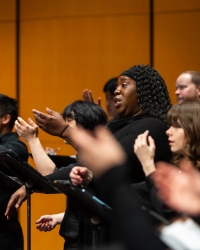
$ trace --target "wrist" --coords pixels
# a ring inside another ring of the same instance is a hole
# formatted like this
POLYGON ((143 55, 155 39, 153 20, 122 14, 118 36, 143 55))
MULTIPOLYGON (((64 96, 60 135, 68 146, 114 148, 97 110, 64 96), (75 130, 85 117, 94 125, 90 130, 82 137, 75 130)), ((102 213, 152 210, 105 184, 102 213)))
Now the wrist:
POLYGON ((34 144, 35 143, 40 139, 37 137, 33 137, 28 140, 25 140, 30 144, 34 144))
POLYGON ((153 158, 152 160, 150 160, 147 162, 142 163, 143 170, 146 176, 147 176, 156 170, 153 158))
POLYGON ((66 125, 63 129, 61 133, 60 134, 60 138, 63 138, 63 136, 66 130, 68 129, 69 125, 66 125))

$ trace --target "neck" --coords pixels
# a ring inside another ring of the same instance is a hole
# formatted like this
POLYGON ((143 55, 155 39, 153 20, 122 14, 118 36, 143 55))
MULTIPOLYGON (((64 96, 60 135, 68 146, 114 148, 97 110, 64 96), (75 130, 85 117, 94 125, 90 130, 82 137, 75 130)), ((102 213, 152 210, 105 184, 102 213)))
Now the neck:
POLYGON ((13 131, 11 129, 7 127, 3 127, 0 131, 0 135, 7 134, 7 133, 11 133, 13 131))
POLYGON ((185 169, 189 169, 193 167, 194 167, 190 161, 186 158, 184 158, 180 161, 179 168, 182 169, 182 168, 185 169))
POLYGON ((135 116, 136 116, 143 113, 143 110, 141 108, 139 111, 132 115, 135 116))

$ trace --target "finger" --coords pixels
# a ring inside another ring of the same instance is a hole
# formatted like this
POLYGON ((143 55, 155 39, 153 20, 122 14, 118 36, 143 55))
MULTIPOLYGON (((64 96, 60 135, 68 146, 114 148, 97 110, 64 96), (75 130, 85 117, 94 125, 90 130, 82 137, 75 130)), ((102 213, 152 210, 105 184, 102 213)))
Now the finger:
POLYGON ((94 103, 95 102, 94 99, 92 91, 90 89, 89 94, 89 96, 90 102, 94 103))
POLYGON ((48 113, 49 114, 52 116, 53 116, 57 114, 61 114, 47 107, 46 110, 48 113))
POLYGON ((153 138, 150 136, 148 136, 148 139, 149 145, 151 148, 155 148, 155 144, 153 138))
POLYGON ((31 126, 35 128, 37 128, 38 127, 36 123, 34 123, 34 121, 30 118, 28 118, 28 121, 31 126))
POLYGON ((97 101, 97 103, 100 107, 101 105, 101 97, 99 97, 97 101))
POLYGON ((26 125, 27 123, 20 117, 18 117, 17 120, 20 125, 26 125))
POLYGON ((81 168, 79 169, 81 170, 79 170, 81 174, 85 174, 88 170, 87 168, 83 167, 81 168))
POLYGON ((41 112, 35 109, 32 109, 32 111, 34 114, 35 115, 40 116, 41 112))

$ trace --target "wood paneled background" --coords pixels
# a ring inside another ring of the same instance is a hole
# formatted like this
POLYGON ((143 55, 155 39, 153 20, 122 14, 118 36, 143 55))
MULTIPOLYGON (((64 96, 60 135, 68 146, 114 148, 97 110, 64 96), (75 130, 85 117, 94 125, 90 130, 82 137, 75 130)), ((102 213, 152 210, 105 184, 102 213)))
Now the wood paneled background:
MULTIPOLYGON (((29 117, 33 118, 31 110, 35 108, 45 112, 46 106, 60 112, 70 103, 76 99, 82 99, 81 94, 83 89, 87 88, 92 89, 95 97, 102 96, 102 107, 105 108, 105 100, 102 90, 104 83, 110 78, 118 75, 124 70, 136 64, 148 64, 150 60, 149 0, 83 0, 20 0, 20 101, 20 115, 25 121, 29 117)), ((200 71, 200 51, 199 47, 200 41, 200 0, 186 0, 154 0, 154 66, 161 74, 166 81, 173 104, 176 102, 174 93, 176 77, 184 70, 195 70, 200 71)), ((0 0, 0 92, 16 98, 16 0, 0 0)), ((48 233, 41 233, 35 229, 35 222, 41 215, 60 212, 64 210, 66 202, 64 195, 53 195, 33 194, 32 199, 32 250, 54 249, 61 250, 63 243, 62 238, 58 236, 58 228, 48 233)), ((59 154, 66 155, 76 154, 70 146, 65 145, 61 139, 50 136, 40 131, 41 141, 44 147, 49 146, 54 148, 61 147, 59 154)), ((20 208, 20 219, 25 235, 25 250, 26 248, 26 202, 20 208)), ((33 160, 29 159, 30 164, 34 165, 33 160)))

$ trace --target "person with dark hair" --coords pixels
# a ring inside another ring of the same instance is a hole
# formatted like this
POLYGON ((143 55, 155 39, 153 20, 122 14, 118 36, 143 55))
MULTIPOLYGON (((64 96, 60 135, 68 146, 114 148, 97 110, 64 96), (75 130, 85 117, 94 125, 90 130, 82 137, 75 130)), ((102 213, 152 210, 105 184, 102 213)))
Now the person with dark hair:
POLYGON ((114 101, 118 114, 108 125, 108 127, 123 147, 128 156, 129 161, 132 166, 130 174, 132 182, 139 182, 143 181, 145 176, 140 163, 135 154, 133 153, 132 146, 138 135, 148 130, 150 135, 154 138, 157 149, 155 153, 155 162, 160 160, 169 161, 171 155, 166 134, 165 133, 167 126, 165 122, 165 117, 168 111, 171 107, 171 103, 165 82, 158 72, 153 68, 148 65, 136 65, 121 73, 118 79, 118 85, 115 91, 114 101))
POLYGON ((196 98, 194 97, 200 98, 200 72, 194 71, 185 71, 179 75, 176 81, 176 89, 175 94, 177 98, 177 102, 179 103, 183 101, 188 98, 196 98))
MULTIPOLYGON (((128 166, 124 166, 130 183, 144 182, 145 176, 140 163, 133 151, 133 144, 138 135, 148 130, 155 142, 157 149, 155 153, 155 162, 162 160, 163 161, 170 161, 171 155, 166 133, 167 127, 165 120, 166 114, 171 107, 171 103, 165 82, 158 72, 153 68, 148 65, 136 65, 120 74, 115 92, 114 102, 118 113, 116 117, 108 123, 108 127, 115 137, 120 143, 124 149, 127 155, 130 164, 128 166)), ((33 110, 36 122, 41 129, 50 134, 57 136, 59 136, 68 141, 76 147, 76 142, 70 136, 71 128, 65 124, 63 120, 55 111, 46 108, 48 115, 37 110, 33 110)), ((76 180, 76 184, 81 184, 83 179, 81 173, 73 173, 70 179, 76 180)), ((103 201, 109 205, 109 199, 102 197, 103 201)), ((113 241, 117 240, 115 233, 111 236, 113 241)))
MULTIPOLYGON (((68 197, 68 202, 66 212, 50 215, 43 215, 36 221, 37 227, 40 231, 51 231, 56 225, 61 224, 60 230, 60 234, 65 240, 64 249, 74 249, 92 246, 92 224, 82 213, 77 205, 71 197, 68 197)), ((38 126, 29 118, 27 124, 22 118, 18 117, 15 123, 15 126, 20 136, 27 141, 30 147, 34 161, 39 172, 49 180, 70 180, 69 175, 74 166, 81 166, 81 161, 77 158, 77 163, 71 164, 69 166, 58 169, 52 160, 48 156, 42 147, 42 146, 38 137, 38 126)), ((80 101, 75 101, 67 106, 60 115, 65 122, 65 126, 69 126, 69 125, 78 131, 78 125, 91 132, 97 125, 105 125, 107 121, 106 115, 102 108, 98 105, 90 102, 80 101)), ((9 208, 6 213, 9 215, 14 205, 20 206, 23 200, 25 190, 21 188, 14 194, 8 205, 9 208)), ((83 167, 80 167, 80 171, 85 174, 86 178, 82 182, 90 192, 94 193, 96 190, 94 181, 92 181, 92 172, 83 167), (90 180, 88 176, 91 176, 90 180)), ((65 143, 72 144, 66 140, 65 143)))
POLYGON ((113 78, 112 78, 106 82, 104 86, 103 91, 105 93, 106 99, 106 106, 109 117, 113 118, 117 113, 114 102, 114 92, 117 86, 117 83, 118 79, 119 78, 115 77, 113 78))
MULTIPOLYGON (((111 119, 117 114, 113 99, 114 99, 114 92, 116 88, 117 84, 118 77, 114 77, 110 79, 105 83, 105 84, 103 88, 103 92, 105 93, 106 101, 106 105, 107 113, 109 117, 109 119, 111 119)), ((94 98, 91 90, 84 89, 82 94, 83 98, 85 101, 89 101, 95 103, 99 105, 101 105, 101 98, 99 97, 96 103, 94 100, 94 98)))
MULTIPOLYGON (((0 151, 4 151, 7 149, 11 149, 18 154, 22 158, 27 161, 28 157, 28 151, 26 145, 18 139, 18 136, 16 132, 12 132, 13 127, 16 119, 18 115, 18 108, 16 100, 3 94, 0 94, 0 151)), ((0 184, 0 222, 1 226, 0 231, 0 249, 7 250, 22 250, 24 247, 22 230, 20 224, 18 220, 18 213, 16 209, 14 209, 13 213, 10 219, 11 220, 7 220, 5 216, 6 207, 11 195, 15 192, 16 188, 10 187, 5 183, 1 181, 0 184)), ((13 173, 6 168, 2 165, 0 165, 0 171, 6 175, 13 176, 13 173)))
MULTIPOLYGON (((182 102, 178 104, 173 106, 168 112, 166 117, 166 121, 169 127, 166 133, 168 137, 169 143, 172 153, 172 158, 170 162, 172 164, 178 168, 181 173, 181 166, 186 164, 189 165, 194 166, 198 169, 200 169, 200 149, 199 145, 200 133, 200 129, 199 125, 200 121, 200 101, 196 99, 187 99, 182 102)), ((135 141, 134 146, 134 151, 141 163, 145 174, 147 177, 148 184, 146 187, 146 193, 151 193, 150 197, 153 198, 154 207, 157 212, 163 216, 168 217, 173 217, 176 213, 165 206, 163 202, 160 202, 160 199, 157 194, 157 189, 152 181, 152 177, 156 169, 154 161, 154 157, 156 148, 154 141, 152 137, 148 135, 148 130, 138 136, 135 141)), ((143 193, 144 191, 144 185, 143 187, 143 193)))
MULTIPOLYGON (((118 115, 108 123, 108 127, 115 136, 117 140, 121 143, 127 154, 132 167, 130 171, 131 182, 140 182, 144 180, 145 176, 143 172, 142 167, 136 155, 133 153, 132 146, 138 135, 148 130, 154 140, 156 145, 155 162, 160 160, 167 161, 170 159, 171 155, 166 134, 165 133, 167 126, 165 122, 165 117, 167 112, 171 107, 171 103, 165 82, 158 72, 153 68, 148 65, 136 65, 121 73, 118 79, 118 84, 115 93, 114 100, 118 115)), ((47 109, 48 115, 36 110, 33 111, 36 121, 39 127, 48 133, 53 135, 60 136, 66 140, 70 132, 70 126, 66 126, 65 121, 52 110, 47 109)))

